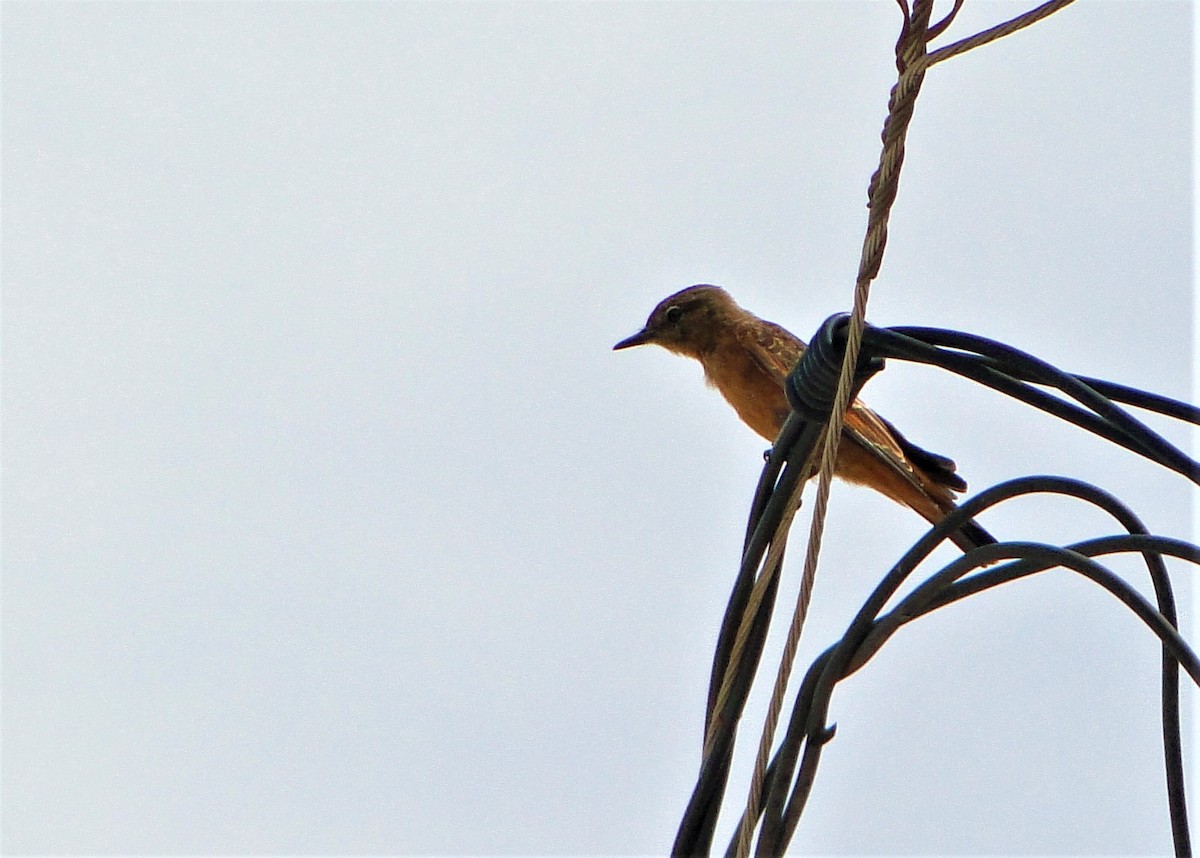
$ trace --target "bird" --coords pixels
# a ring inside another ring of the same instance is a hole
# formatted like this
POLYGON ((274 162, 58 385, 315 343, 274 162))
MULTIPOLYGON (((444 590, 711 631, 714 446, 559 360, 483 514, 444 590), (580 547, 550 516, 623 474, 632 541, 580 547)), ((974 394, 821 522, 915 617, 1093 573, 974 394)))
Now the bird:
MULTIPOLYGON (((773 444, 791 410, 784 388, 786 377, 804 352, 807 344, 780 325, 767 321, 740 307, 727 291, 715 285, 699 284, 683 289, 662 300, 650 314, 642 329, 612 346, 617 351, 650 343, 701 362, 707 383, 719 391, 747 426, 773 444)), ((918 447, 902 435, 893 425, 856 399, 847 411, 835 464, 835 475, 851 483, 867 486, 916 512, 934 525, 956 508, 955 496, 968 488, 953 460, 918 447)), ((996 541, 987 531, 971 520, 949 537, 965 552, 996 541)))

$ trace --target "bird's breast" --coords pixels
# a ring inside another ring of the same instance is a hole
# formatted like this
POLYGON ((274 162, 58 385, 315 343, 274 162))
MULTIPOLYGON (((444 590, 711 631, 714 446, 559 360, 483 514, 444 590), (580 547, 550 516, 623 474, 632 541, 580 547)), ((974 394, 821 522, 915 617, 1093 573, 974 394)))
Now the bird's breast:
POLYGON ((790 410, 783 388, 760 367, 751 354, 741 347, 716 350, 701 356, 707 382, 721 393, 746 424, 766 440, 773 442, 790 410))

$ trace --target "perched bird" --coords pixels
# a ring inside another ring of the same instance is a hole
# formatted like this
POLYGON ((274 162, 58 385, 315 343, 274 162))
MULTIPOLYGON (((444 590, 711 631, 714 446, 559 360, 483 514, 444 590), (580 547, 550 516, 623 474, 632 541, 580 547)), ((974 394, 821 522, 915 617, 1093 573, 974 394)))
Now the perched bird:
MULTIPOLYGON (((669 296, 655 307, 642 330, 614 345, 614 350, 652 343, 701 362, 708 384, 717 388, 742 419, 752 430, 773 443, 791 409, 784 390, 785 378, 806 349, 805 343, 777 324, 761 319, 740 307, 726 291, 713 285, 694 285, 669 296)), ((955 493, 966 490, 966 482, 956 474, 953 460, 915 446, 890 424, 856 399, 847 412, 834 474, 850 482, 865 485, 908 507, 936 525, 954 506, 955 493)), ((951 537, 964 550, 996 541, 986 531, 971 521, 951 537)))

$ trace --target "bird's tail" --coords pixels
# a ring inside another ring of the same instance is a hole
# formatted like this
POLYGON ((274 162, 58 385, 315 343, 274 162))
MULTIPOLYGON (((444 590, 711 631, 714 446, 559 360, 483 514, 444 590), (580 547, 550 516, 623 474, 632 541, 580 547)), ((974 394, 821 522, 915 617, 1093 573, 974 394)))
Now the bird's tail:
MULTIPOLYGON (((936 496, 928 487, 920 488, 910 483, 903 492, 889 493, 891 497, 912 509, 934 526, 939 523, 957 507, 949 493, 940 486, 936 496)), ((964 552, 986 545, 992 544, 997 541, 990 533, 972 519, 970 519, 949 535, 950 540, 964 552)))
MULTIPOLYGON (((946 475, 955 477, 956 484, 965 488, 965 483, 952 471, 953 463, 946 459, 945 476, 902 467, 892 462, 861 452, 857 444, 845 445, 845 455, 839 455, 839 462, 844 463, 841 475, 849 481, 868 485, 895 501, 910 508, 932 524, 937 525, 951 512, 956 509, 954 489, 947 485, 946 475)), ((949 536, 952 542, 965 552, 977 547, 995 543, 996 539, 974 520, 968 520, 949 536)))
MULTIPOLYGON (((928 497, 929 504, 914 504, 910 499, 903 500, 933 524, 939 523, 944 516, 956 508, 951 492, 964 492, 968 485, 956 471, 955 462, 947 457, 924 449, 911 442, 888 421, 881 417, 881 421, 886 425, 910 462, 935 485, 924 484, 922 493, 928 497)), ((972 519, 968 521, 951 535, 951 540, 965 552, 973 548, 996 543, 996 539, 972 519)))

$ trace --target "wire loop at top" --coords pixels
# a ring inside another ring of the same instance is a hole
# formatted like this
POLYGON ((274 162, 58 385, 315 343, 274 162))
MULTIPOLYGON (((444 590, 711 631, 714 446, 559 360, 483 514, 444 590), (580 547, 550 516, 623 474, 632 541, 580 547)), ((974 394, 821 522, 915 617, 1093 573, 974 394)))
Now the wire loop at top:
MULTIPOLYGON (((834 407, 839 380, 846 352, 847 330, 851 317, 846 313, 838 313, 826 319, 787 378, 785 384, 785 392, 794 410, 809 420, 827 421, 834 407)), ((872 376, 884 368, 884 361, 876 356, 858 360, 853 377, 852 388, 857 390, 872 376)))

